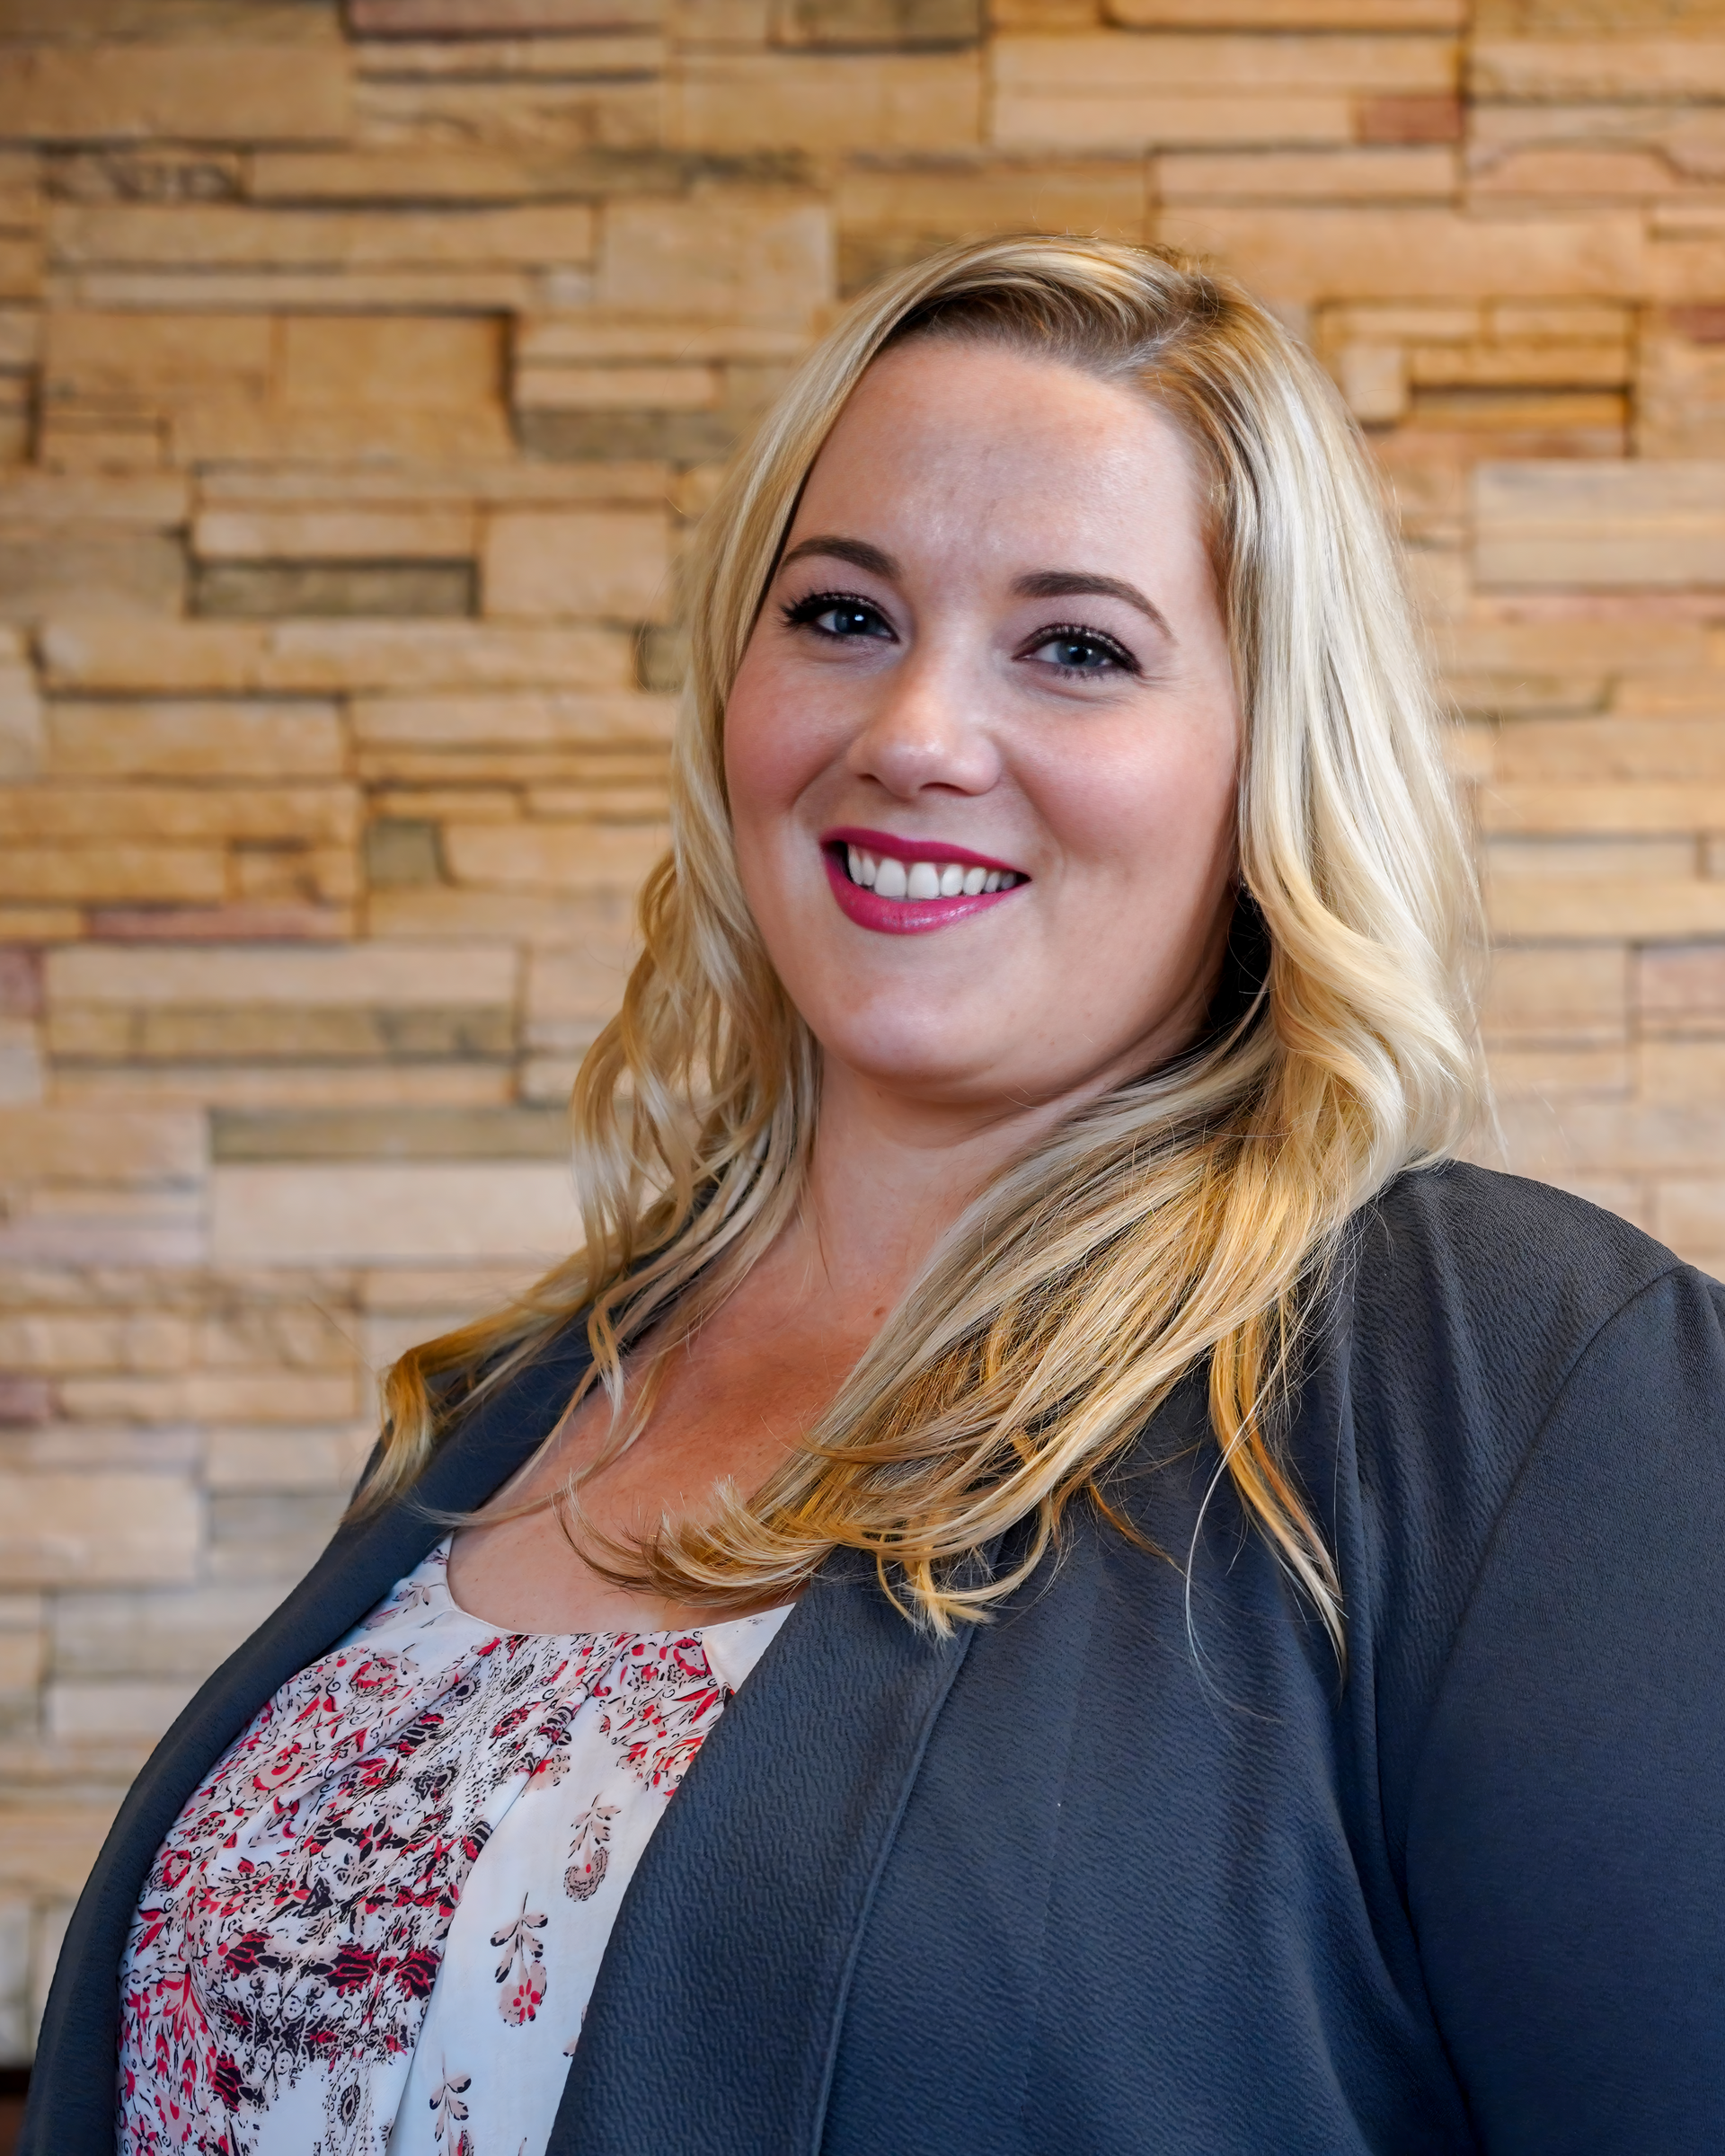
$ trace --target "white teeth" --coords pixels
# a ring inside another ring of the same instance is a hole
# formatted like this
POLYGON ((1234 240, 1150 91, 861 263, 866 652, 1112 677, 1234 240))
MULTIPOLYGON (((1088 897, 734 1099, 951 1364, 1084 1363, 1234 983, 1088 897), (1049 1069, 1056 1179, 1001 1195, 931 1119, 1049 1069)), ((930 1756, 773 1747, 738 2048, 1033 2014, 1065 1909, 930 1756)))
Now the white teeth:
POLYGON ((892 855, 875 855, 863 847, 847 843, 844 854, 850 879, 857 887, 874 889, 880 897, 895 900, 926 901, 1012 888, 1024 879, 1015 872, 951 862, 907 861, 892 855))
POLYGON ((916 862, 910 866, 907 881, 907 895, 913 900, 930 900, 941 896, 940 873, 935 864, 925 862, 916 862))

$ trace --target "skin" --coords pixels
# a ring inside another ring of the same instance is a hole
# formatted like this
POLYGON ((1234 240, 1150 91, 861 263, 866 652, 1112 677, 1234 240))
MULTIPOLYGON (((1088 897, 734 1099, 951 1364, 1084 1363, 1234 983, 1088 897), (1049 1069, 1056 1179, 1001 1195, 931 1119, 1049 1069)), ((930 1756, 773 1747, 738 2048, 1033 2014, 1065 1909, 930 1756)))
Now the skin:
MULTIPOLYGON (((1186 1047, 1199 1028, 1220 965, 1232 905, 1241 718, 1191 455, 1172 423, 1144 397, 1053 363, 989 347, 927 340, 890 351, 865 376, 815 464, 727 709, 726 765, 743 885, 774 966, 823 1049, 820 1112, 807 1203, 735 1294, 671 1360, 653 1417, 632 1450, 582 1490, 594 1524, 615 1534, 706 1507, 717 1481, 756 1489, 815 1421, 948 1224, 1003 1166, 1076 1105, 1186 1047), (832 888, 820 835, 849 825, 902 838, 906 859, 939 857, 942 840, 1009 865, 1029 879, 997 904, 924 935, 877 933, 847 916, 832 888), (1107 588, 1048 593, 1057 578, 1107 588)), ((520 1630, 649 1630, 703 1622, 702 1613, 620 1589, 594 1574, 546 1513, 459 1533, 449 1580, 458 1604, 520 1630)), ((578 1409, 517 1496, 549 1494, 602 1440, 606 1409, 597 1397, 578 1409)))

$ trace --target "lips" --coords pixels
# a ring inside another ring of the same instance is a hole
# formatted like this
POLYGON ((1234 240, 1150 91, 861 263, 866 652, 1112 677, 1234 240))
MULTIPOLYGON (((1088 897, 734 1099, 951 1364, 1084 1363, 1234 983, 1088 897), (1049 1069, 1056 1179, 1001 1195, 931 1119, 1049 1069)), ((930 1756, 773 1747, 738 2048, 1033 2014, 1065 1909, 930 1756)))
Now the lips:
POLYGON ((920 933, 953 924, 1004 900, 1031 879, 1009 864, 944 841, 905 839, 880 831, 842 826, 823 834, 820 841, 829 881, 841 909, 857 924, 884 933, 920 933))

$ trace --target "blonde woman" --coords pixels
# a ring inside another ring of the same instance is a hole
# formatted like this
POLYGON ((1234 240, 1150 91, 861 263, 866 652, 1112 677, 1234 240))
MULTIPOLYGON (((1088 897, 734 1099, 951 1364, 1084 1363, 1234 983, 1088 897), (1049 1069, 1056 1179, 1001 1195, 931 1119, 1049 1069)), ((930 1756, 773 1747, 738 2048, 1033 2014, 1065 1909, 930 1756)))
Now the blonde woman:
POLYGON ((302 1586, 186 1710, 133 1790, 73 1922, 49 2011, 23 2146, 39 2156, 220 2150, 226 2156, 726 2156, 765 2152, 1696 2151, 1725 2144, 1725 1514, 1719 1290, 1628 1227, 1556 1192, 1454 1163, 1481 1089, 1469 980, 1476 906, 1416 648, 1364 453, 1313 363, 1241 292, 1154 250, 1031 237, 953 248, 868 295, 809 360, 738 464, 707 524, 690 579, 693 669, 676 754, 673 848, 643 897, 644 955, 574 1097, 585 1248, 519 1306, 406 1356, 389 1378, 385 1432, 349 1518, 302 1586))

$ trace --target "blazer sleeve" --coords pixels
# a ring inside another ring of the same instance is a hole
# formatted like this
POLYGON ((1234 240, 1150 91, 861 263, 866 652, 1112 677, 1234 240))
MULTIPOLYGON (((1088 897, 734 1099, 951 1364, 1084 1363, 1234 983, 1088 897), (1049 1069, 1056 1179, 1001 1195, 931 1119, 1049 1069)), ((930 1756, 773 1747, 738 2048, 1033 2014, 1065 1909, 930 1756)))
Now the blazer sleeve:
POLYGON ((1408 1898, 1433 2004, 1488 2152, 1666 2155, 1725 2148, 1725 1290, 1686 1268, 1644 1287, 1598 1330, 1552 1406, 1498 1522, 1451 1654, 1416 1770, 1409 1822, 1408 1898))

